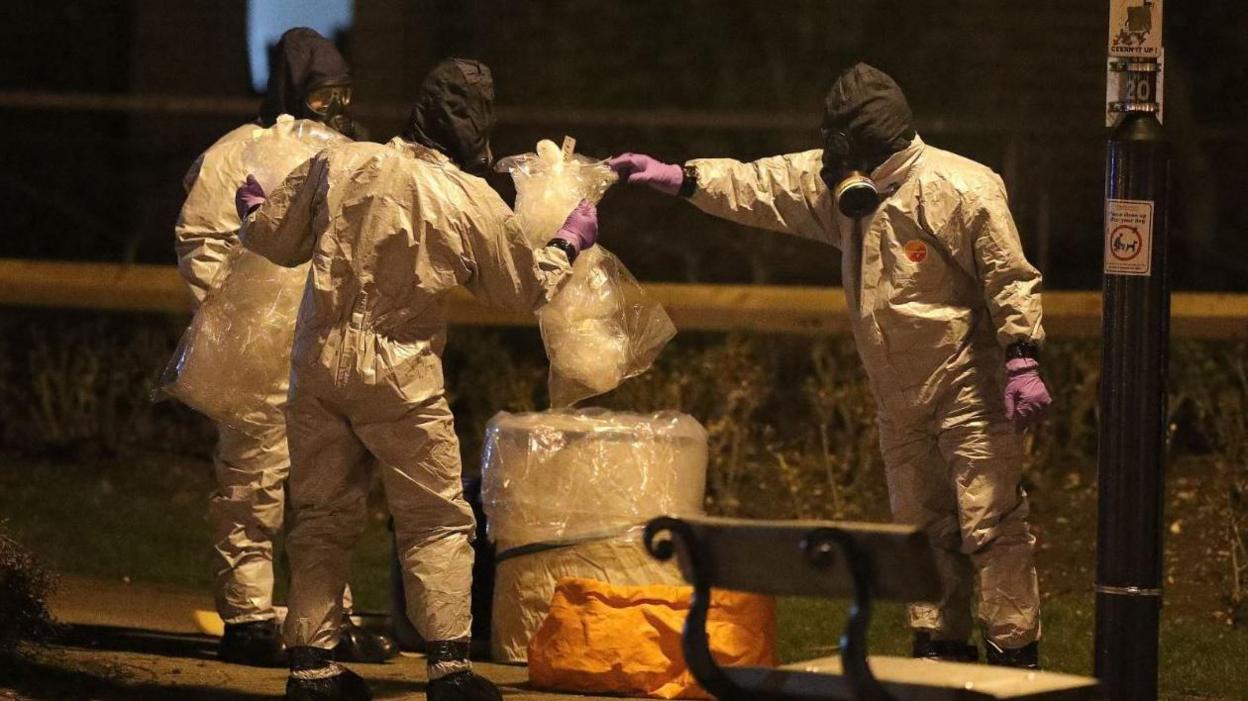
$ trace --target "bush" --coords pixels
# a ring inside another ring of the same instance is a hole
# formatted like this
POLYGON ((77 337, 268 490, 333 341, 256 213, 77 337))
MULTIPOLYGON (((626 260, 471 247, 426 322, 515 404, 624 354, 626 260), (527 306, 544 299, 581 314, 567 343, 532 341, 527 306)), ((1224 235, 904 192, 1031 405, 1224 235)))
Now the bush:
POLYGON ((24 645, 45 643, 55 630, 47 604, 48 598, 53 589, 54 581, 53 577, 30 552, 23 548, 6 534, 0 523, 0 657, 19 652, 24 645))
POLYGON ((1173 367, 1172 413, 1190 416, 1191 432, 1200 432, 1204 444, 1208 445, 1214 457, 1215 471, 1195 494, 1206 511, 1215 514, 1221 526, 1217 535, 1220 546, 1213 550, 1214 557, 1224 569, 1225 588, 1223 617, 1232 625, 1248 624, 1248 344, 1240 343, 1217 346, 1187 343, 1177 345, 1173 367))
MULTIPOLYGON (((681 333, 648 373, 589 403, 630 411, 681 410, 701 420, 709 433, 708 510, 714 514, 761 518, 889 518, 876 433, 874 401, 851 339, 747 334, 681 333)), ((175 346, 185 320, 174 317, 11 311, 0 314, 0 450, 34 453, 70 453, 80 458, 162 450, 206 457, 212 448, 212 424, 172 402, 153 404, 147 399, 175 346)), ((1186 490, 1205 518, 1217 524, 1207 560, 1225 591, 1222 617, 1237 624, 1248 618, 1248 348, 1245 344, 1179 341, 1172 346, 1169 443, 1172 461, 1194 455, 1213 464, 1211 474, 1201 476, 1198 489, 1186 490)), ((447 382, 467 472, 476 470, 485 423, 499 410, 528 411, 546 406, 546 366, 536 330, 453 328, 445 359, 447 382)), ((1055 397, 1055 408, 1027 438, 1026 484, 1037 495, 1095 482, 1100 345, 1093 340, 1051 342, 1046 348, 1042 371, 1055 397)))
POLYGON ((124 455, 138 451, 158 450, 207 456, 212 434, 209 422, 174 402, 152 403, 151 395, 178 342, 184 320, 174 317, 34 311, 5 313, 0 323, 0 416, 4 429, 0 434, 0 447, 26 454, 48 454, 78 458, 124 455))

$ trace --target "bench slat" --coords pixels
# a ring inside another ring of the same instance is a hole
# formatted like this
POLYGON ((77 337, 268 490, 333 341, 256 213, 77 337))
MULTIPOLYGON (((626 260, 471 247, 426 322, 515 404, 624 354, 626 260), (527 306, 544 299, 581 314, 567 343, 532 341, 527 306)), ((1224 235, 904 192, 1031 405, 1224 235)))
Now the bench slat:
MULTIPOLYGON (((807 535, 819 528, 838 528, 851 534, 859 549, 869 554, 874 564, 872 576, 872 596, 877 600, 910 601, 932 601, 940 598, 940 585, 926 537, 918 528, 902 525, 820 521, 764 521, 705 517, 680 519, 689 525, 696 536, 702 565, 710 583, 715 587, 785 596, 852 597, 855 588, 840 550, 834 549, 829 553, 831 560, 827 567, 816 567, 803 555, 802 544, 807 535)), ((694 582, 687 557, 681 556, 680 565, 687 580, 694 582)))
MULTIPOLYGON (((999 701, 1070 701, 1095 698, 1098 683, 1093 679, 1071 675, 990 666, 884 656, 869 656, 869 660, 875 676, 898 701, 999 701)), ((829 657, 787 665, 777 669, 755 668, 725 668, 724 672, 740 686, 761 692, 780 693, 801 698, 820 699, 853 698, 848 682, 842 675, 840 657, 829 657)))

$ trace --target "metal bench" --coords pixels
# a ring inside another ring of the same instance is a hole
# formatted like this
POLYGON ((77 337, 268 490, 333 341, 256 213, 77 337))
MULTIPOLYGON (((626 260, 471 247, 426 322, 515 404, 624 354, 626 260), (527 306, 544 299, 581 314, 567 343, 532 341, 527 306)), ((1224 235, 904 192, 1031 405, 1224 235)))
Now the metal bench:
POLYGON ((683 633, 682 649, 692 674, 706 690, 721 700, 814 700, 909 701, 1014 699, 1072 701, 1101 698, 1095 678, 992 666, 884 656, 867 656, 867 637, 873 600, 920 601, 938 599, 940 587, 927 538, 918 528, 897 525, 814 521, 755 521, 728 519, 659 517, 648 523, 643 540, 650 553, 661 561, 676 556, 683 575, 694 587, 693 603, 683 633), (849 619, 841 641, 840 655, 772 668, 720 667, 711 656, 706 629, 711 587, 785 596, 811 596, 853 599, 849 619))

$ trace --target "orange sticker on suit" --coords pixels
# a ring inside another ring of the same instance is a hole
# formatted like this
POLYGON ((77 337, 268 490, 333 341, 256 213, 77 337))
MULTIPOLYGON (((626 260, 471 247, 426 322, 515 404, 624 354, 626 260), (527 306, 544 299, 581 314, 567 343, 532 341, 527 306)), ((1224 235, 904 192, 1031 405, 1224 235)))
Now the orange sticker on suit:
POLYGON ((917 263, 922 262, 927 257, 928 251, 927 246, 924 242, 917 240, 912 240, 905 243, 904 250, 907 258, 911 261, 917 263))

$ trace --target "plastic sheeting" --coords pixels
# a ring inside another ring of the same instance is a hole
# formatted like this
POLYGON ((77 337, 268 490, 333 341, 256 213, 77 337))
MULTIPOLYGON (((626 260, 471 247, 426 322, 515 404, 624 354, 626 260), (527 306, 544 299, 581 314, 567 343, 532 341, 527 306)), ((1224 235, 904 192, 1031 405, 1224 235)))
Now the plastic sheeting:
POLYGON ((487 426, 483 459, 482 499, 491 537, 502 550, 531 543, 565 541, 606 533, 618 533, 658 515, 702 514, 707 460, 707 433, 692 416, 671 411, 647 415, 589 409, 581 410, 496 415, 487 426))
POLYGON ((563 577, 579 577, 626 585, 679 584, 682 578, 672 563, 658 563, 645 552, 640 540, 640 525, 661 514, 694 515, 703 512, 707 458, 706 430, 692 417, 671 411, 647 415, 591 410, 496 415, 488 425, 484 450, 482 497, 490 538, 498 544, 499 562, 496 572, 491 647, 494 660, 501 662, 524 662, 529 641, 545 616, 557 581, 563 577))
MULTIPOLYGON (((165 373, 162 391, 218 422, 244 432, 257 426, 279 425, 282 421, 281 410, 286 398, 294 326, 309 267, 283 268, 237 244, 188 328, 165 373)), ((348 139, 318 122, 294 119, 284 115, 271 128, 257 128, 242 153, 245 173, 253 173, 266 192, 272 192, 290 172, 328 146, 348 139)))
POLYGON ((585 200, 597 204, 610 186, 616 182, 617 177, 604 161, 597 161, 580 154, 571 154, 561 150, 550 140, 541 140, 536 146, 536 152, 510 156, 499 160, 495 168, 512 176, 517 192, 515 212, 530 243, 536 247, 547 244, 580 201, 585 200))
MULTIPOLYGON (((552 407, 564 407, 616 388, 623 380, 644 373, 676 331, 663 307, 648 297, 619 259, 599 245, 579 255, 573 267, 573 275, 560 294, 538 312, 539 325, 551 365, 549 384, 552 407)), ((581 199, 597 203, 617 177, 605 163, 570 153, 570 145, 562 151, 549 140, 538 142, 536 152, 500 159, 496 169, 511 174, 517 188, 516 213, 532 245, 542 246, 548 243, 581 199)))

